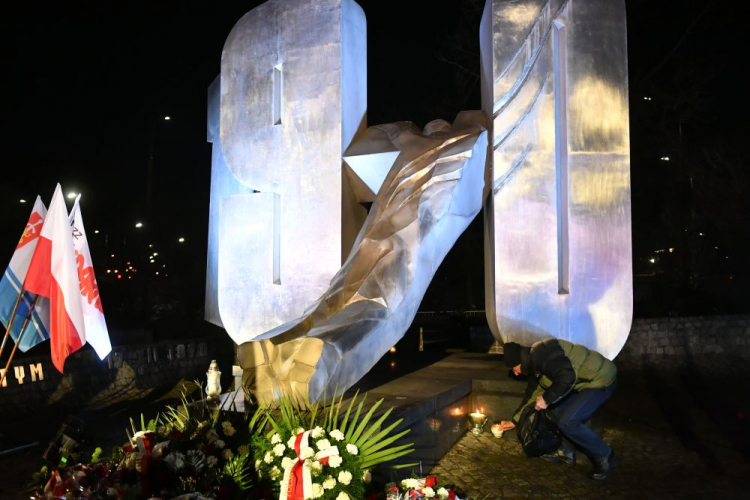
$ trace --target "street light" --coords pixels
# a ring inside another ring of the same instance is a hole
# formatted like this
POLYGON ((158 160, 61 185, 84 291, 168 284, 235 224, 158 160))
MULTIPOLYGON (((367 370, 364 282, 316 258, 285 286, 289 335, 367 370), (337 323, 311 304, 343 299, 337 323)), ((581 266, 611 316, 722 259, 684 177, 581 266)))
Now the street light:
POLYGON ((167 121, 171 120, 171 117, 170 116, 166 116, 165 115, 164 120, 167 121))
POLYGON ((99 234, 99 230, 95 230, 94 232, 95 234, 99 234))
POLYGON ((20 199, 20 203, 26 203, 26 200, 24 199, 20 199))
POLYGON ((137 222, 135 225, 136 228, 140 228, 144 225, 140 222, 137 222))
POLYGON ((184 237, 180 237, 178 240, 178 242, 182 243, 186 240, 185 239, 184 237))
POLYGON ((74 199, 77 195, 78 194, 74 192, 70 192, 67 194, 67 198, 70 199, 74 199))

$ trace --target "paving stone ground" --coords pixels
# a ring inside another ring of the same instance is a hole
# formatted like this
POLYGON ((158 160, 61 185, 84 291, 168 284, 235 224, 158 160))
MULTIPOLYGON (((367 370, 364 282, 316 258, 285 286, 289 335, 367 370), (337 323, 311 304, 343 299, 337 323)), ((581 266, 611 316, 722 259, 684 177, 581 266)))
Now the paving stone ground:
POLYGON ((573 468, 524 457, 514 433, 497 439, 487 432, 477 438, 468 432, 432 471, 444 482, 454 483, 472 499, 539 498, 549 499, 750 498, 750 456, 748 448, 748 426, 742 410, 750 399, 742 381, 704 381, 687 379, 681 374, 668 375, 640 372, 624 375, 616 393, 604 409, 605 430, 604 437, 621 457, 622 462, 607 481, 597 482, 586 477, 592 465, 581 453, 577 454, 578 464, 573 468), (658 388, 648 385, 659 382, 658 388))

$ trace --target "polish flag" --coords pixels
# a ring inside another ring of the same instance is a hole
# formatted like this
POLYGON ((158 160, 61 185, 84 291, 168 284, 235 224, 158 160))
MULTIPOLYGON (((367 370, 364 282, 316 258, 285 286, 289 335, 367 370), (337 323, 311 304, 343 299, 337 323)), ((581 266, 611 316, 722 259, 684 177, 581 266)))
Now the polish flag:
POLYGON ((69 355, 79 349, 85 342, 85 332, 77 269, 72 235, 68 220, 68 216, 60 184, 56 188, 26 276, 25 287, 28 291, 50 299, 50 345, 53 364, 62 373, 65 360, 69 355))
POLYGON ((87 238, 80 210, 80 194, 75 201, 69 220, 71 226, 78 277, 86 340, 96 351, 100 359, 104 359, 112 350, 95 275, 87 238))

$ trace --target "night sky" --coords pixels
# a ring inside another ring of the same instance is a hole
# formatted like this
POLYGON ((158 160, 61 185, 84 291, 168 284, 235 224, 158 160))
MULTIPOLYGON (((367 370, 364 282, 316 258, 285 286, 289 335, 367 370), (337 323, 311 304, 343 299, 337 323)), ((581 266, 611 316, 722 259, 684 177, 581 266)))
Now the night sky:
MULTIPOLYGON (((0 266, 8 262, 37 194, 48 204, 57 181, 65 191, 83 192, 81 208, 90 237, 100 282, 111 253, 133 260, 144 259, 148 243, 161 250, 168 264, 191 291, 191 308, 201 307, 205 269, 210 172, 210 146, 206 141, 206 88, 219 73, 222 46, 235 21, 261 2, 63 2, 54 11, 35 3, 23 11, 0 11, 0 62, 3 93, 0 201, 0 266), (154 212, 146 219, 147 154, 154 138, 154 212)), ((747 125, 748 101, 741 69, 747 58, 741 37, 745 16, 734 1, 628 1, 634 264, 636 276, 636 312, 659 314, 690 305, 667 298, 675 294, 693 294, 711 302, 705 312, 743 309, 715 290, 743 290, 747 286, 748 218, 747 125), (650 262, 654 250, 676 246, 679 260, 650 262), (664 164, 662 156, 680 160, 664 164)), ((478 29, 482 0, 429 1, 360 0, 368 21, 368 119, 370 125, 408 119, 422 125, 435 118, 453 119, 460 109, 479 109, 478 29)), ((463 308, 482 307, 481 224, 474 224, 447 259, 453 263, 474 262, 454 276, 441 268, 436 283, 461 280, 463 308)), ((443 300, 433 287, 424 304, 443 309, 454 299, 443 300)), ((105 308, 108 301, 106 284, 101 287, 105 308)))

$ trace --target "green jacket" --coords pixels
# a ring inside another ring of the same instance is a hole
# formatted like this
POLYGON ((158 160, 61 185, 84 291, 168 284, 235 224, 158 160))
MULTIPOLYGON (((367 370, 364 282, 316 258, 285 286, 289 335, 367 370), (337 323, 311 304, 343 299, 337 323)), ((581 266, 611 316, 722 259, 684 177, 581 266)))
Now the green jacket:
POLYGON ((522 367, 525 373, 529 374, 529 384, 523 401, 512 420, 517 423, 521 413, 526 406, 533 405, 539 395, 543 395, 544 399, 548 406, 554 405, 572 391, 577 391, 607 387, 616 381, 617 371, 614 363, 595 351, 590 350, 584 346, 560 339, 551 338, 534 343, 530 348, 527 365, 522 367))

